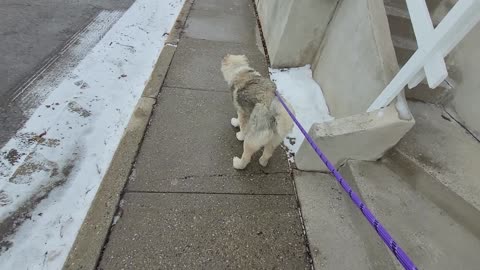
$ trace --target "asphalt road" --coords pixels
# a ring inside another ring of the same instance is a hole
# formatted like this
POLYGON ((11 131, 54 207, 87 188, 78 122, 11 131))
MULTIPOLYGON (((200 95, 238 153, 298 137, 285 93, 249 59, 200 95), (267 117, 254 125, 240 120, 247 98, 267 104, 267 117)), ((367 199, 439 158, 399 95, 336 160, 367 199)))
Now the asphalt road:
POLYGON ((0 148, 12 137, 28 118, 28 111, 32 110, 34 105, 29 106, 18 104, 18 95, 28 94, 29 88, 18 90, 34 77, 49 59, 55 59, 67 42, 71 41, 73 36, 92 21, 103 10, 124 12, 135 0, 0 0, 0 148))

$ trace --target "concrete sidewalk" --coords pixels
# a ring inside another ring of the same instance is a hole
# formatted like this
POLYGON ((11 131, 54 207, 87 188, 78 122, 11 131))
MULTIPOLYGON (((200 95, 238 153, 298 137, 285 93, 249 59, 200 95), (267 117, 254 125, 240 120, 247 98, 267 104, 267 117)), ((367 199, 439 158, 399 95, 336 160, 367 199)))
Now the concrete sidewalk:
POLYGON ((99 264, 99 269, 310 269, 310 264, 293 184, 285 154, 278 148, 267 169, 258 165, 258 154, 245 171, 236 171, 232 166, 232 157, 241 155, 243 145, 235 137, 235 131, 230 125, 230 118, 235 115, 228 88, 220 73, 220 61, 225 54, 246 54, 254 67, 264 75, 268 75, 267 63, 258 45, 258 31, 252 1, 216 0, 196 0, 189 14, 184 32, 180 40, 163 86, 157 98, 157 102, 120 206, 122 215, 112 228, 99 264))

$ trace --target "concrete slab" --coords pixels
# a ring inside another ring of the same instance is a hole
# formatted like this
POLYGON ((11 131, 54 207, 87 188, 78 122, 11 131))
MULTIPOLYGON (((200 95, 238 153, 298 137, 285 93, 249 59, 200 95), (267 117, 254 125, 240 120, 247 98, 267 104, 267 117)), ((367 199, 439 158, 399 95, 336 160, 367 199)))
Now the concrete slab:
POLYGON ((198 89, 210 89, 218 91, 225 91, 229 92, 228 86, 224 80, 220 70, 221 60, 227 54, 244 54, 249 58, 251 66, 260 72, 262 75, 267 76, 268 72, 267 64, 264 56, 255 44, 251 46, 246 46, 241 44, 185 38, 182 38, 178 45, 177 49, 165 81, 165 86, 198 89))
POLYGON ((427 172, 434 176, 443 184, 466 200, 476 208, 480 210, 480 181, 477 180, 480 173, 480 144, 446 113, 440 108, 429 104, 414 102, 409 102, 409 106, 416 120, 416 124, 412 129, 400 142, 395 149, 406 156, 407 156, 427 172))
POLYGON ((270 195, 266 196, 251 195, 247 196, 232 195, 182 194, 143 194, 127 193, 124 198, 123 215, 113 229, 99 266, 102 270, 117 269, 310 269, 308 263, 303 241, 302 230, 294 196, 285 195, 279 196, 270 195))
POLYGON ((251 0, 196 0, 193 6, 193 10, 203 10, 212 11, 218 13, 224 13, 234 15, 246 16, 251 17, 255 17, 253 4, 251 0))
POLYGON ((419 269, 476 269, 480 263, 478 252, 480 248, 480 240, 462 225, 458 223, 445 211, 432 202, 408 184, 381 162, 348 161, 348 164, 356 184, 366 204, 392 235, 398 243, 407 253, 416 264, 419 269))
POLYGON ((480 211, 462 197, 463 194, 459 194, 446 186, 433 175, 429 173, 412 158, 398 151, 395 148, 382 158, 382 163, 399 176, 404 182, 409 184, 416 192, 420 193, 446 212, 458 223, 461 224, 470 231, 480 240, 480 211))
POLYGON ((321 270, 353 269, 360 270, 378 269, 379 270, 396 269, 387 249, 381 240, 369 226, 368 222, 362 219, 360 212, 353 206, 348 197, 330 174, 295 171, 295 184, 297 189, 306 231, 315 268, 321 270))
POLYGON ((265 174, 258 175, 258 174, 207 176, 187 177, 172 179, 165 179, 147 178, 148 172, 138 173, 144 177, 137 177, 137 171, 128 182, 127 191, 144 192, 182 192, 205 193, 226 193, 249 194, 294 194, 292 182, 290 174, 284 173, 265 174))
POLYGON ((255 34, 256 20, 251 16, 248 17, 229 14, 221 12, 217 10, 196 9, 191 11, 188 18, 184 32, 185 37, 210 40, 218 41, 231 42, 253 45, 255 44, 255 34))
MULTIPOLYGON (((376 160, 382 157, 385 152, 395 146, 404 135, 411 129, 415 122, 414 119, 408 120, 403 120, 399 118, 399 114, 394 106, 389 106, 381 110, 367 113, 357 114, 349 117, 339 118, 329 122, 319 123, 314 123, 310 128, 309 133, 328 158, 337 168, 350 159, 361 160, 376 160)), ((326 166, 317 155, 308 142, 304 140, 301 145, 299 150, 296 155, 295 161, 297 166, 300 170, 313 171, 330 172, 326 166)))
POLYGON ((242 155, 243 143, 237 140, 235 136, 236 130, 229 124, 234 112, 230 94, 222 92, 167 88, 163 88, 152 117, 150 126, 145 136, 136 164, 137 179, 175 179, 196 176, 242 175, 258 173, 288 172, 288 165, 282 149, 278 148, 271 160, 269 165, 265 168, 261 167, 258 162, 260 152, 256 154, 245 171, 238 171, 233 168, 232 161, 233 157, 242 155))

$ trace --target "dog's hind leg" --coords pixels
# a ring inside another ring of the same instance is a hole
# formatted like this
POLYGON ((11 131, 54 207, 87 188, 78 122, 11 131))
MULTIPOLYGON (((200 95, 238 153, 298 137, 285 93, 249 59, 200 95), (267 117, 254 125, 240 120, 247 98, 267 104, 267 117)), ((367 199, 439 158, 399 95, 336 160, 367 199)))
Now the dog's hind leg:
POLYGON ((234 127, 240 127, 240 123, 241 113, 237 111, 237 118, 231 118, 231 125, 234 127))
POLYGON ((244 141, 245 137, 246 128, 248 120, 243 113, 239 112, 237 112, 238 116, 238 118, 237 118, 240 129, 240 131, 236 133, 236 136, 239 141, 244 141))
POLYGON ((245 169, 251 160, 252 155, 260 149, 261 147, 257 145, 250 143, 246 140, 243 145, 243 151, 242 158, 234 157, 233 160, 233 167, 240 170, 245 169))
POLYGON ((237 118, 231 118, 231 125, 234 127, 239 127, 239 119, 237 118))
POLYGON ((266 167, 268 163, 268 162, 276 148, 281 144, 282 140, 280 137, 276 136, 272 139, 272 140, 265 145, 262 156, 260 157, 259 162, 261 166, 266 167))

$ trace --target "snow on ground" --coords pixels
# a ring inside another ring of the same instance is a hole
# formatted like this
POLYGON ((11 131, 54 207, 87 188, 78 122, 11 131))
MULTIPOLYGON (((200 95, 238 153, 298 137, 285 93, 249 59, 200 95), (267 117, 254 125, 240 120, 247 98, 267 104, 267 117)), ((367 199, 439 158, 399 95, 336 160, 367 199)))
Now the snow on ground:
MULTIPOLYGON (((294 109, 297 118, 304 128, 308 131, 313 123, 319 123, 334 120, 329 114, 329 111, 320 86, 312 79, 312 72, 309 65, 304 67, 285 69, 270 69, 271 78, 276 84, 278 90, 294 109)), ((285 139, 284 144, 288 147, 291 152, 296 153, 305 138, 296 125, 291 134, 285 139)))
MULTIPOLYGON (((136 0, 132 5, 87 55, 70 71, 60 75, 63 79, 50 93, 19 132, 0 150, 0 219, 8 234, 0 240, 0 269, 61 269, 89 207, 94 197, 135 106, 151 73, 169 32, 185 0, 136 0)), ((40 95, 43 89, 36 89, 40 95)))

